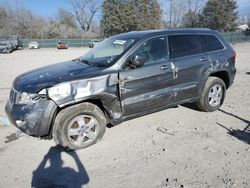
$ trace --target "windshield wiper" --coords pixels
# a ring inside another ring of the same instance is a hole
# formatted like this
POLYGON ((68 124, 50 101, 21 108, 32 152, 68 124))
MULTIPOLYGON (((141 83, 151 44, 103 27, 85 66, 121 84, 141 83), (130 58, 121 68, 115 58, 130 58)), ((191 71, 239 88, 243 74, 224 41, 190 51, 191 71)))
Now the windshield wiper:
POLYGON ((94 66, 94 64, 86 60, 80 59, 79 61, 80 63, 84 63, 90 66, 94 66))

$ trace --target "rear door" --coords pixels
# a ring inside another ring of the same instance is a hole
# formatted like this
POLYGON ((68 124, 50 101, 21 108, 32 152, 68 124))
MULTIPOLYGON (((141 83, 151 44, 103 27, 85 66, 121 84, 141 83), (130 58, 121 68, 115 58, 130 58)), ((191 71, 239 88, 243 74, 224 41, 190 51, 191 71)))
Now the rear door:
POLYGON ((205 72, 209 66, 209 59, 207 54, 202 51, 200 42, 199 35, 189 34, 184 34, 180 35, 173 35, 169 36, 170 58, 174 60, 175 65, 175 69, 176 75, 175 81, 176 89, 175 87, 176 97, 176 101, 181 101, 193 98, 198 96, 198 87, 201 80, 205 72))
POLYGON ((211 65, 210 65, 212 69, 216 69, 222 64, 227 62, 226 53, 226 51, 222 52, 225 48, 224 46, 216 36, 212 35, 200 35, 200 38, 202 46, 203 51, 208 55, 210 59, 211 65))
POLYGON ((146 41, 127 59, 126 63, 128 63, 130 58, 136 55, 138 55, 144 58, 145 62, 143 66, 133 69, 127 66, 120 70, 119 75, 119 87, 121 104, 123 112, 124 117, 132 115, 138 114, 156 109, 165 105, 169 103, 173 89, 174 81, 173 76, 172 65, 169 61, 168 55, 168 51, 167 38, 163 36, 164 37, 155 37, 146 41))

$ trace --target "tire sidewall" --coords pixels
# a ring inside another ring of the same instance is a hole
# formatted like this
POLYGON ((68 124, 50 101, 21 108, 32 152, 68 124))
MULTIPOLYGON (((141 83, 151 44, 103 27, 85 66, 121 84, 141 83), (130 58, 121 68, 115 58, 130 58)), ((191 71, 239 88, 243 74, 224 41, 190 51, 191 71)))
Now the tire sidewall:
POLYGON ((106 120, 104 119, 104 115, 102 111, 96 106, 92 104, 88 103, 82 103, 84 104, 69 107, 63 111, 61 115, 57 116, 55 123, 55 125, 53 131, 53 135, 55 142, 59 144, 67 150, 76 150, 80 149, 85 148, 96 143, 99 139, 101 139, 104 133, 105 133, 106 125, 106 120), (68 139, 68 126, 71 120, 80 115, 87 115, 92 116, 97 120, 99 125, 96 138, 93 141, 83 145, 84 146, 77 146, 71 143, 68 139))
POLYGON ((224 101, 226 93, 226 88, 225 84, 221 79, 217 78, 216 78, 214 79, 213 79, 211 83, 206 88, 204 92, 204 96, 203 101, 207 109, 207 111, 211 111, 210 112, 218 110, 220 108, 224 101), (208 99, 209 92, 213 86, 216 86, 214 85, 219 85, 221 86, 223 91, 222 96, 222 98, 220 104, 219 104, 215 106, 211 106, 209 103, 209 97, 208 99))

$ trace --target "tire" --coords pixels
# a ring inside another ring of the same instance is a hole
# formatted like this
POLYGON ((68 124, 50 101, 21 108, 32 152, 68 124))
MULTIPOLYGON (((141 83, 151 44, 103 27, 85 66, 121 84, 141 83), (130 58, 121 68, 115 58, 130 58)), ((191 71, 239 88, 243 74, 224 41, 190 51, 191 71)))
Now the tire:
POLYGON ((10 54, 11 53, 11 49, 7 49, 5 52, 6 54, 10 54))
POLYGON ((204 87, 202 91, 199 99, 196 104, 200 110, 207 112, 212 112, 218 110, 221 106, 222 105, 226 95, 226 88, 225 84, 223 80, 217 77, 209 77, 206 82, 204 87))
POLYGON ((90 146, 94 144, 101 139, 105 132, 106 126, 106 119, 104 114, 102 110, 94 104, 86 102, 68 107, 60 111, 57 116, 54 123, 53 130, 53 138, 56 144, 61 145, 66 151, 82 149, 90 146))

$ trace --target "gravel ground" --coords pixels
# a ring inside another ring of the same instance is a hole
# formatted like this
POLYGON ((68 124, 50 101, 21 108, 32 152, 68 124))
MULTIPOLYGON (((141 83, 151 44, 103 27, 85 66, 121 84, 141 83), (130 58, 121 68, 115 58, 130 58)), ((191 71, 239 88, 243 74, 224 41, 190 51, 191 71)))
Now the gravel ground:
MULTIPOLYGON (((62 151, 55 147, 53 142, 25 136, 16 140, 14 134, 16 130, 13 126, 0 126, 0 187, 30 187, 32 182, 41 186, 56 187, 80 187, 84 185, 88 187, 123 187, 136 188, 141 187, 145 188, 150 187, 226 187, 245 188, 250 187, 250 85, 250 43, 242 43, 233 46, 237 53, 237 73, 234 85, 228 90, 225 102, 220 110, 212 113, 199 112, 189 105, 183 105, 129 121, 115 127, 107 129, 103 139, 97 144, 86 149, 68 153, 62 151)), ((0 54, 0 116, 4 117, 4 108, 12 81, 17 75, 29 70, 45 65, 75 58, 85 53, 89 49, 77 48, 72 48, 68 50, 45 49, 16 51, 11 54, 0 54)))

